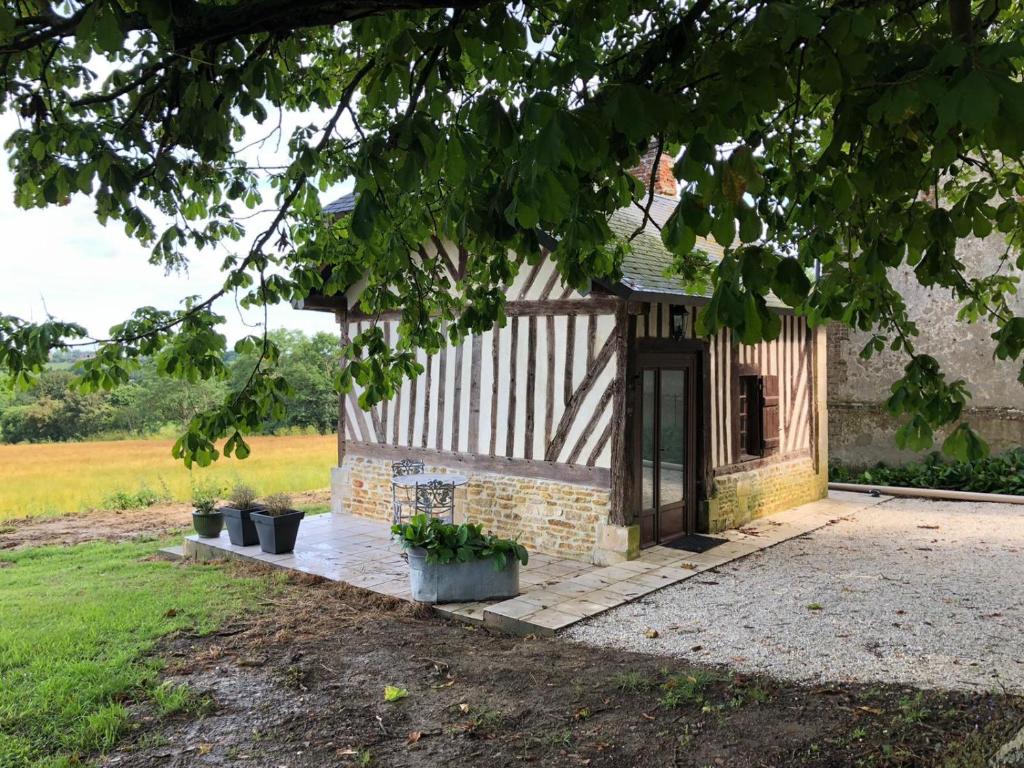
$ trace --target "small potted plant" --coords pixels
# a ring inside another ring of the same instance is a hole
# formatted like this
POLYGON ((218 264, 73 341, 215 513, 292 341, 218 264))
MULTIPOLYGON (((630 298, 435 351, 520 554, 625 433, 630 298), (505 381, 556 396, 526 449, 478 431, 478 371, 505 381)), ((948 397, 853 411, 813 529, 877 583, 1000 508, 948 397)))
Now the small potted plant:
POLYGON ((528 551, 515 540, 499 538, 483 531, 481 525, 466 523, 457 525, 420 514, 403 523, 392 526, 392 533, 408 552, 411 594, 414 600, 429 603, 464 602, 498 598, 511 598, 519 594, 519 567, 528 563, 528 551))
POLYGON ((250 518, 255 523, 261 551, 272 554, 280 554, 293 551, 300 523, 305 513, 291 508, 291 497, 283 492, 265 497, 263 504, 264 510, 250 513, 250 518))
POLYGON ((202 538, 219 538, 223 525, 223 515, 216 507, 218 497, 222 490, 219 486, 212 483, 195 483, 192 488, 193 520, 194 527, 198 535, 202 538))
POLYGON ((231 490, 227 499, 228 505, 221 508, 228 532, 231 544, 237 546, 252 546, 259 543, 258 533, 255 524, 251 518, 251 513, 263 511, 265 507, 257 501, 257 495, 253 488, 243 483, 237 483, 231 490))

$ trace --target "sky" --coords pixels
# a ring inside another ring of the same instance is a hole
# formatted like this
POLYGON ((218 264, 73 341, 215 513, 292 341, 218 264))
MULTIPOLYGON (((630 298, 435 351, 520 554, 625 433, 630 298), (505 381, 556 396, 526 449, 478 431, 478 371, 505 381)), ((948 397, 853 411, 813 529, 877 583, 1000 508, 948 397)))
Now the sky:
MULTIPOLYGON (((146 305, 169 310, 180 307, 184 296, 213 293, 223 281, 219 266, 227 252, 210 250, 194 255, 187 273, 165 275, 164 268, 148 263, 149 249, 126 236, 117 221, 102 226, 95 217, 92 199, 77 194, 68 205, 24 210, 13 204, 13 176, 5 157, 0 165, 0 313, 38 322, 50 315, 55 319, 80 323, 95 337, 105 338, 110 327, 126 319, 135 308, 146 305)), ((288 304, 269 308, 269 328, 299 329, 311 334, 317 331, 338 332, 332 313, 293 310, 288 304)), ((214 305, 227 321, 222 330, 231 342, 244 335, 259 333, 263 322, 262 310, 241 310, 229 296, 214 305)), ((15 127, 13 116, 0 116, 0 138, 6 139, 15 127)), ((323 195, 323 203, 331 201, 345 190, 342 186, 323 195)), ((258 233, 257 220, 249 222, 249 233, 258 233)), ((242 250, 248 247, 249 239, 231 245, 242 250)))

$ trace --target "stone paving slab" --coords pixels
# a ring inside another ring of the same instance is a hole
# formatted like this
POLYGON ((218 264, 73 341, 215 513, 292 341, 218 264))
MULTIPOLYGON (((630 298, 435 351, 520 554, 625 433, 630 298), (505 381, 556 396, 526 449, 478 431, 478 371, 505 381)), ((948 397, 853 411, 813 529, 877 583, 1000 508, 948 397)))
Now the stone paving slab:
MULTIPOLYGON (((608 610, 727 563, 817 529, 834 520, 889 499, 848 492, 831 492, 828 498, 754 521, 740 529, 716 534, 729 541, 700 554, 659 546, 643 550, 639 559, 604 567, 542 554, 531 554, 529 564, 520 570, 521 595, 510 600, 439 605, 434 607, 442 615, 519 634, 551 634, 608 610)), ((391 540, 390 527, 386 522, 335 513, 308 517, 302 522, 294 553, 272 555, 261 552, 258 546, 242 547, 231 546, 225 530, 217 539, 202 539, 194 535, 185 538, 183 555, 203 560, 227 558, 245 559, 318 576, 411 601, 407 566, 400 546, 391 540)))

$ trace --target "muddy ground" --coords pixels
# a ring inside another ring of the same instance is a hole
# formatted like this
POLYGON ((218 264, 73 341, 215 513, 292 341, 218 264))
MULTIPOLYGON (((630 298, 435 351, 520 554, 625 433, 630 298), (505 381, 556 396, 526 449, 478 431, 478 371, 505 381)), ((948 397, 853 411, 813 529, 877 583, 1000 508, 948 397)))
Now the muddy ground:
MULTIPOLYGON (((95 540, 122 541, 144 537, 160 537, 176 533, 192 524, 192 507, 186 503, 163 503, 144 508, 118 511, 98 510, 55 517, 38 517, 0 521, 0 550, 49 545, 71 545, 95 540)), ((296 506, 303 507, 330 503, 330 490, 317 490, 291 494, 296 506)))
POLYGON ((339 584, 310 580, 290 584, 260 612, 209 637, 173 637, 160 652, 169 660, 168 679, 192 691, 191 712, 159 717, 150 703, 133 703, 134 732, 103 764, 118 767, 195 766, 474 766, 736 766, 979 766, 1024 723, 1024 699, 1001 695, 922 692, 896 686, 808 688, 720 669, 691 667, 677 659, 588 648, 559 639, 515 638, 434 617, 426 610, 339 584), (385 701, 386 685, 407 693, 393 702, 385 701))

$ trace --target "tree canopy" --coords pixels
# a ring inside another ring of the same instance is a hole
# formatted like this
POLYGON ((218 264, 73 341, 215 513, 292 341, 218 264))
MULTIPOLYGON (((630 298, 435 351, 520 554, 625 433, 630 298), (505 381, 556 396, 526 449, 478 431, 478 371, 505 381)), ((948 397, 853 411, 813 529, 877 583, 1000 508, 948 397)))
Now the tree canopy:
MULTIPOLYGON (((223 357, 229 373, 228 378, 200 379, 193 383, 158 375, 155 359, 143 357, 131 374, 129 382, 111 391, 80 392, 71 369, 77 360, 90 354, 86 348, 64 360, 53 361, 37 378, 31 389, 13 392, 0 387, 0 442, 49 442, 155 436, 171 428, 176 432, 186 428, 197 414, 213 408, 244 386, 256 361, 254 355, 237 355, 229 350, 223 357)), ((295 331, 271 330, 269 339, 279 350, 278 372, 289 382, 290 392, 285 401, 285 413, 279 418, 266 420, 255 432, 265 434, 298 429, 327 434, 336 428, 337 405, 332 394, 339 367, 337 336, 321 332, 310 337, 295 331)))
MULTIPOLYGON (((1011 309, 1024 232, 1024 98, 1021 8, 1017 0, 745 0, 685 0, 647 4, 618 0, 540 0, 523 4, 398 0, 71 0, 35 3, 6 0, 0 10, 4 110, 17 112, 22 126, 8 138, 19 206, 59 205, 73 195, 91 196, 101 222, 117 222, 170 269, 227 244, 223 287, 213 295, 187 298, 178 309, 141 308, 112 331, 77 372, 82 388, 110 388, 126 381, 137 359, 154 356, 161 374, 190 381, 227 375, 214 300, 235 293, 247 307, 342 290, 360 276, 368 280, 361 304, 366 312, 402 311, 401 342, 392 351, 374 326, 352 341, 340 387, 357 377, 369 402, 392 396, 400 377, 417 374, 414 348, 437 349, 445 326, 453 340, 501 320, 505 282, 555 238, 553 256, 568 282, 615 276, 628 243, 614 238, 606 222, 612 211, 649 195, 628 172, 653 139, 675 158, 682 201, 660 234, 684 276, 697 280, 703 261, 692 258, 695 238, 709 234, 728 248, 707 276, 715 293, 699 317, 704 332, 730 326, 745 343, 778 335, 779 319, 764 303, 770 290, 814 324, 835 320, 872 333, 865 356, 889 346, 908 355, 905 375, 893 385, 890 410, 906 418, 897 439, 915 449, 931 445, 933 428, 959 420, 969 394, 964 381, 948 381, 934 358, 919 352, 905 302, 889 281, 889 270, 908 265, 922 284, 951 291, 964 322, 991 321, 993 355, 1018 361, 1024 348, 1024 319, 1011 309), (971 275, 957 255, 960 240, 997 231, 1005 236, 1005 257, 995 274, 971 275), (435 259, 410 256, 431 235, 451 237, 471 254, 456 291, 435 259), (288 163, 268 168, 253 160, 245 148, 280 134, 282 113, 312 116, 287 137, 288 163), (354 179, 359 201, 350 217, 323 216, 319 194, 346 179, 354 179), (246 230, 251 210, 272 210, 270 225, 246 230)), ((216 407, 196 416, 174 450, 187 462, 215 459, 214 439, 226 438, 225 453, 248 451, 241 436, 283 409, 289 385, 276 369, 277 346, 255 335, 235 345, 255 360, 247 381, 216 407)), ((63 319, 35 323, 0 315, 0 364, 27 382, 55 348, 88 341, 84 327, 63 319)), ((946 439, 946 451, 961 457, 982 455, 986 446, 964 425, 946 439)))

